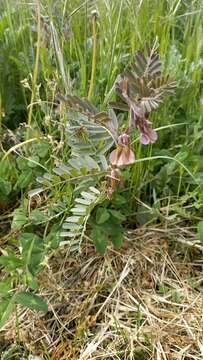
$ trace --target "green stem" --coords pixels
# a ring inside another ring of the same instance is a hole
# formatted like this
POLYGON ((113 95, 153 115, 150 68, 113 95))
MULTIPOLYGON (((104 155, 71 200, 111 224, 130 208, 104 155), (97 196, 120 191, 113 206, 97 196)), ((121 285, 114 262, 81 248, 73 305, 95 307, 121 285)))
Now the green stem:
POLYGON ((88 100, 90 100, 92 96, 94 84, 94 81, 96 69, 96 36, 96 17, 94 14, 92 18, 93 34, 93 47, 92 60, 92 64, 91 77, 89 90, 88 95, 88 100))
POLYGON ((119 11, 116 25, 115 30, 115 32, 113 34, 113 43, 111 47, 111 56, 109 68, 108 74, 108 78, 105 93, 105 100, 109 91, 109 87, 111 79, 112 73, 113 63, 115 55, 115 51, 117 42, 117 39, 120 22, 121 17, 122 13, 123 4, 123 0, 121 0, 120 3, 119 11))
POLYGON ((41 39, 41 28, 40 9, 40 0, 36 0, 36 6, 37 26, 37 40, 36 55, 34 68, 32 86, 32 91, 30 105, 28 116, 28 128, 27 139, 29 138, 30 134, 30 129, 32 121, 33 107, 36 91, 36 86, 38 74, 39 66, 40 49, 41 39))

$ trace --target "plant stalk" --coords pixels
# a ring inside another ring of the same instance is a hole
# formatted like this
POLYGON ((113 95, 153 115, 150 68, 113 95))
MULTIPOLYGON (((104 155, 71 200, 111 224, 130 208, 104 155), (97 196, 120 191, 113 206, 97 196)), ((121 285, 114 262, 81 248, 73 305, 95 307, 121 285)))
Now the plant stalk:
POLYGON ((30 129, 32 121, 33 107, 36 91, 36 86, 38 74, 39 66, 40 51, 41 39, 41 27, 40 8, 40 0, 36 0, 36 7, 37 27, 37 40, 36 55, 34 68, 32 86, 32 91, 30 105, 28 116, 28 126, 27 139, 29 139, 30 133, 30 129))
POLYGON ((93 47, 92 60, 92 64, 91 77, 89 90, 88 95, 88 100, 90 100, 92 96, 93 92, 94 83, 96 68, 96 50, 97 34, 96 29, 97 15, 95 14, 94 13, 92 17, 92 21, 93 39, 93 47))

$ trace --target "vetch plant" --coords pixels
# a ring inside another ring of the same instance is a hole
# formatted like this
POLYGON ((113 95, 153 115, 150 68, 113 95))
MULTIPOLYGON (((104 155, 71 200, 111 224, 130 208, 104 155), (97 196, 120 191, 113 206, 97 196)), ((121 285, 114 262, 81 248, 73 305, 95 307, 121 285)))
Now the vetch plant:
MULTIPOLYGON (((145 44, 144 51, 138 51, 135 56, 135 61, 130 68, 119 75, 115 83, 115 90, 121 100, 117 102, 113 101, 109 103, 108 111, 99 111, 89 100, 80 98, 69 94, 65 96, 58 95, 58 101, 64 103, 67 108, 67 116, 68 122, 66 130, 71 151, 71 157, 67 164, 61 164, 53 170, 56 175, 46 174, 38 180, 48 188, 54 186, 53 184, 70 182, 73 186, 73 206, 69 209, 70 215, 64 221, 61 236, 70 238, 62 244, 71 243, 73 249, 79 248, 85 233, 89 219, 95 207, 97 208, 107 199, 111 200, 116 189, 124 187, 124 179, 121 170, 137 161, 131 139, 135 130, 140 131, 140 144, 147 145, 152 144, 159 139, 153 125, 150 116, 160 105, 166 95, 170 95, 174 90, 176 83, 168 77, 162 76, 161 65, 156 42, 152 48, 145 44), (125 119, 120 123, 114 109, 127 112, 128 123, 125 119), (109 150, 114 147, 109 156, 109 150)), ((105 238, 105 232, 98 228, 98 224, 92 222, 94 242, 98 250, 104 252, 108 243, 104 246, 95 241, 97 234, 105 238)), ((106 208, 106 214, 110 212, 104 221, 102 216, 102 224, 107 221, 106 227, 110 234, 109 219, 113 211, 106 208)), ((119 241, 120 246, 123 241, 119 241)))

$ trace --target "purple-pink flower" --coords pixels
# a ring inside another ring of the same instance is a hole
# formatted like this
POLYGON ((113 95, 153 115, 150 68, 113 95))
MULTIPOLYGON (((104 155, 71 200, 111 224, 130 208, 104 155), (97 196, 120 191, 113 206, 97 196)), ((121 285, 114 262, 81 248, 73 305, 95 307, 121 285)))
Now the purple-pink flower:
POLYGON ((131 132, 133 128, 138 128, 141 134, 140 138, 140 142, 145 145, 152 144, 157 141, 158 136, 155 130, 151 128, 151 122, 147 119, 148 115, 146 114, 142 117, 138 117, 131 108, 131 119, 129 129, 131 132))
POLYGON ((141 119, 138 123, 137 126, 139 129, 141 133, 140 142, 145 145, 151 144, 155 143, 158 137, 157 132, 151 127, 151 123, 149 120, 145 119, 141 119))
POLYGON ((135 156, 133 150, 131 150, 130 143, 130 138, 128 134, 124 133, 125 134, 120 135, 118 139, 118 144, 116 149, 112 151, 112 152, 109 159, 112 165, 115 166, 120 167, 129 165, 134 163, 135 159, 135 156))

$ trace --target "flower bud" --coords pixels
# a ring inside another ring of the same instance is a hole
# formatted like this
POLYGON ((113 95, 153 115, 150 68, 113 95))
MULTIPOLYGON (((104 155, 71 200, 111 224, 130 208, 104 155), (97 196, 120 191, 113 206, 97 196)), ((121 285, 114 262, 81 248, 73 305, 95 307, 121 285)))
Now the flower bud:
POLYGON ((124 133, 125 134, 121 134, 118 138, 118 144, 122 146, 126 146, 129 145, 130 141, 130 136, 128 134, 124 133))

